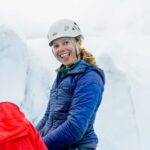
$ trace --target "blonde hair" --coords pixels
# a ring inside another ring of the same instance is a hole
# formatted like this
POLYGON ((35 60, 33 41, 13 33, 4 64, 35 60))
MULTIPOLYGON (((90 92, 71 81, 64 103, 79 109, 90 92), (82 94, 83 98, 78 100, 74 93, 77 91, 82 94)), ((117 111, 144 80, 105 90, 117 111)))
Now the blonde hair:
POLYGON ((81 47, 82 43, 82 38, 83 37, 80 36, 76 37, 76 40, 80 47, 79 48, 80 53, 79 56, 80 54, 80 59, 82 59, 86 61, 88 63, 92 65, 97 66, 96 61, 93 55, 88 51, 84 48, 81 47))

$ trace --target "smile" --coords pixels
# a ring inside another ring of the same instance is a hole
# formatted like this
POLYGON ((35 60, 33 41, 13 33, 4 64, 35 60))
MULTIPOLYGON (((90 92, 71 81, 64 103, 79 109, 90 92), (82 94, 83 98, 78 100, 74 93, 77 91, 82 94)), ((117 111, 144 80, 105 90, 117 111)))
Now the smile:
POLYGON ((64 58, 68 56, 70 56, 71 52, 67 52, 65 53, 57 55, 62 58, 64 58))

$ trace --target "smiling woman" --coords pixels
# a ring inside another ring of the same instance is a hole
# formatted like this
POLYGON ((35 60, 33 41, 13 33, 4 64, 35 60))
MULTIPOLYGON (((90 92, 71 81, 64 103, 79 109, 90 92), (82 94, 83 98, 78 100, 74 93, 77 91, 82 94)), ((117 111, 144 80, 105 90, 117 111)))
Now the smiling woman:
POLYGON ((103 71, 97 67, 94 57, 87 51, 81 47, 83 36, 78 25, 74 21, 67 19, 63 19, 54 23, 50 28, 47 35, 49 44, 51 47, 54 55, 57 60, 62 64, 58 70, 56 79, 53 84, 50 94, 50 97, 47 109, 44 116, 41 120, 36 127, 48 148, 50 150, 92 150, 96 149, 98 139, 93 126, 96 114, 101 102, 104 88, 105 80, 103 71))

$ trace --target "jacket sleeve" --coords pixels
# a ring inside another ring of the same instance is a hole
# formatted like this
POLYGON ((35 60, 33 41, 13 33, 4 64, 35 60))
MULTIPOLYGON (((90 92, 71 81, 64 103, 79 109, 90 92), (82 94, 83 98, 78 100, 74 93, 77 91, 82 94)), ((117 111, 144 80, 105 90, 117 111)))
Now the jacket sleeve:
POLYGON ((43 117, 39 122, 36 127, 36 128, 39 132, 43 127, 45 124, 47 119, 48 119, 50 107, 50 103, 49 102, 45 113, 43 117))
POLYGON ((97 72, 93 70, 89 70, 80 77, 77 82, 75 90, 73 95, 71 107, 69 111, 69 115, 66 121, 57 128, 51 132, 48 133, 43 139, 45 143, 50 149, 51 150, 62 149, 60 148, 66 147, 72 144, 81 139, 87 128, 90 120, 93 115, 95 115, 95 114, 100 103, 101 102, 104 85, 104 84, 101 77, 97 72))

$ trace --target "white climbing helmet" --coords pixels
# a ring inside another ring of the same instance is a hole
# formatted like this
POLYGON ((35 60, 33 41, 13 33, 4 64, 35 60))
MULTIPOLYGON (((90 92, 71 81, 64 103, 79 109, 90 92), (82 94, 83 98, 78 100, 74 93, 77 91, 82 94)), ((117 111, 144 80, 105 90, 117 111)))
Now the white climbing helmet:
POLYGON ((52 46, 52 42, 56 39, 63 37, 74 37, 72 38, 79 36, 83 37, 81 32, 80 29, 76 23, 76 22, 73 21, 69 19, 62 19, 58 21, 57 21, 50 26, 47 36, 48 40, 50 46, 52 46))

